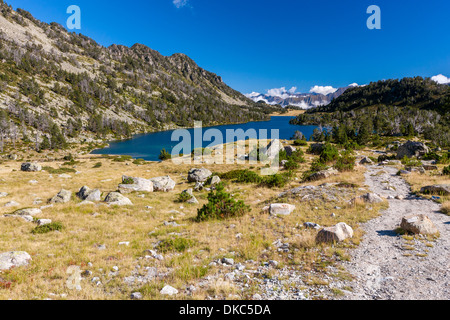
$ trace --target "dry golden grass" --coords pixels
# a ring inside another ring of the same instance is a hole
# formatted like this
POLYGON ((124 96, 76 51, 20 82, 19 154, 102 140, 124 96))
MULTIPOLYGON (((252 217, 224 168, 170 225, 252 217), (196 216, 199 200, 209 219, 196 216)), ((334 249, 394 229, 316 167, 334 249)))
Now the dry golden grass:
MULTIPOLYGON (((293 180, 287 187, 270 189, 251 184, 227 183, 226 190, 252 207, 251 212, 242 218, 198 223, 193 221, 197 214, 197 209, 207 201, 207 191, 196 194, 201 205, 180 204, 175 201, 180 192, 192 186, 185 178, 189 169, 198 165, 173 165, 170 161, 137 165, 128 162, 114 162, 111 158, 87 155, 79 157, 75 170, 80 174, 70 173, 70 179, 61 178, 56 174, 51 175, 47 172, 27 173, 20 171, 20 162, 9 161, 0 165, 0 191, 9 192, 8 197, 0 199, 0 214, 12 213, 15 209, 2 207, 7 201, 15 200, 21 204, 20 208, 40 206, 32 203, 37 198, 43 199, 42 205, 63 188, 73 192, 72 202, 47 208, 36 218, 49 218, 64 225, 64 231, 37 235, 30 233, 35 225, 16 218, 0 218, 0 251, 26 251, 32 256, 33 262, 28 266, 0 273, 0 299, 128 299, 132 291, 140 290, 146 299, 169 299, 158 293, 166 283, 180 290, 175 299, 204 299, 208 296, 218 295, 227 298, 247 298, 254 288, 250 286, 247 294, 238 292, 233 284, 216 279, 212 285, 201 288, 192 296, 184 295, 183 287, 196 283, 207 275, 215 275, 219 271, 214 267, 208 266, 211 261, 234 254, 233 258, 238 262, 254 260, 258 263, 274 259, 282 265, 300 266, 305 271, 325 267, 321 252, 331 261, 348 259, 344 248, 358 244, 363 234, 357 225, 376 216, 383 205, 367 207, 364 203, 348 204, 344 203, 302 202, 298 199, 289 199, 296 207, 295 213, 285 217, 276 217, 260 213, 268 199, 275 199, 279 193, 289 188, 301 185, 299 180, 293 180), (140 192, 127 195, 134 205, 125 207, 112 207, 102 204, 78 206, 81 201, 74 194, 84 185, 102 190, 104 197, 108 192, 115 191, 123 174, 147 178, 169 175, 177 182, 175 190, 167 193, 148 193, 140 192), (311 221, 327 227, 345 221, 356 230, 353 239, 337 246, 317 245, 314 240, 318 231, 299 228, 303 223, 311 221), (174 238, 174 233, 193 242, 192 247, 184 252, 167 252, 163 261, 142 258, 145 250, 152 249, 158 241, 174 238), (131 275, 138 264, 141 271, 146 267, 158 267, 158 272, 167 273, 167 277, 133 288, 123 285, 123 278, 131 275), (91 270, 94 274, 81 282, 82 291, 69 290, 66 285, 68 277, 67 268, 72 265, 80 266, 82 270, 91 270), (288 259, 287 254, 281 255, 271 243, 279 239, 297 249, 292 252, 292 259, 288 259), (109 276, 113 266, 119 266, 118 276, 114 277, 109 276), (175 220, 181 227, 165 226, 164 222, 175 220), (100 277, 101 286, 89 280, 93 277, 100 277), (105 245, 107 250, 98 250, 97 245, 105 245), (93 168, 98 161, 102 163, 101 167, 93 168), (37 180, 38 184, 30 184, 29 180, 37 180), (129 246, 119 244, 119 242, 130 242, 129 246), (337 204, 342 210, 333 210, 337 204)), ((320 184, 328 182, 345 182, 364 187, 363 167, 357 167, 356 171, 343 173, 312 184, 320 184)), ((237 169, 249 168, 249 165, 226 164, 222 165, 199 165, 215 172, 225 172, 237 169)), ((305 155, 309 162, 302 164, 295 174, 299 179, 309 167, 313 156, 305 155)), ((53 161, 42 165, 57 168, 62 165, 63 161, 53 161)))

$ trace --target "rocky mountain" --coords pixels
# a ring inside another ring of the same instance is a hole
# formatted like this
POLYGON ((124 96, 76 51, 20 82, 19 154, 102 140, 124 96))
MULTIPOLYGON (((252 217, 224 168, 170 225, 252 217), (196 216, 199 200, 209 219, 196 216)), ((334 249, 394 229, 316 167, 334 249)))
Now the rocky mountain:
POLYGON ((347 89, 358 86, 357 84, 351 84, 349 86, 331 90, 332 92, 326 94, 313 92, 307 93, 296 93, 291 91, 281 90, 281 93, 278 89, 276 92, 271 92, 274 90, 270 90, 265 94, 261 94, 256 92, 245 95, 249 98, 256 102, 261 101, 271 105, 279 105, 283 107, 292 106, 299 107, 303 109, 308 109, 313 108, 319 106, 328 105, 334 99, 338 97, 344 93, 347 89))
POLYGON ((140 43, 130 47, 119 45, 104 47, 82 34, 71 33, 57 23, 48 24, 37 20, 27 11, 20 9, 16 11, 0 0, 0 130, 1 140, 10 139, 36 140, 47 145, 47 139, 52 149, 57 140, 80 141, 95 138, 114 138, 127 137, 134 133, 193 126, 193 120, 203 121, 204 125, 241 122, 264 119, 276 108, 263 104, 257 104, 225 84, 220 76, 201 68, 191 59, 182 53, 165 56, 140 43))

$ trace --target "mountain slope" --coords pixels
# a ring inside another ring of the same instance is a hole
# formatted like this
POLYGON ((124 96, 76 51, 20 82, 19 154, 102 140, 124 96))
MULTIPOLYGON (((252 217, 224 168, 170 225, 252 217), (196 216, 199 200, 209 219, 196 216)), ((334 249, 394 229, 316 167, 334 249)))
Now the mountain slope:
POLYGON ((344 93, 348 88, 354 87, 354 84, 349 86, 336 89, 337 90, 329 94, 313 93, 294 93, 287 91, 275 94, 269 94, 271 93, 263 94, 257 93, 247 94, 246 96, 256 102, 261 101, 271 105, 279 105, 283 107, 292 106, 299 107, 303 109, 309 109, 314 108, 318 106, 324 105, 328 105, 332 100, 338 97, 344 93))
POLYGON ((417 77, 398 80, 388 80, 375 82, 363 87, 352 88, 346 91, 339 97, 333 100, 330 104, 311 109, 290 122, 296 124, 310 124, 331 127, 345 127, 348 132, 357 132, 363 128, 380 135, 396 136, 414 133, 419 134, 441 146, 450 146, 450 86, 443 84, 439 84, 432 80, 417 77))
POLYGON ((275 109, 267 105, 257 104, 226 85, 219 76, 201 68, 191 59, 182 53, 167 57, 141 44, 130 47, 115 45, 105 48, 86 36, 70 33, 56 23, 47 24, 36 20, 29 12, 19 9, 15 11, 1 0, 0 5, 0 112, 0 133, 2 138, 11 137, 12 131, 23 138, 33 135, 41 142, 46 137, 50 138, 54 134, 61 135, 70 141, 90 140, 94 137, 113 138, 129 136, 133 133, 161 130, 181 126, 193 126, 193 120, 203 121, 204 125, 212 125, 222 123, 234 123, 264 119, 275 109))

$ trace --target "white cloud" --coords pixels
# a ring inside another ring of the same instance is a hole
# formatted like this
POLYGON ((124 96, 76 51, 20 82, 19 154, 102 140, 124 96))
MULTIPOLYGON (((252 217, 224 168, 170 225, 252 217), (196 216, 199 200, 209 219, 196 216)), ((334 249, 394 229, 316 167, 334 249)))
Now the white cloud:
POLYGON ((436 82, 440 84, 446 84, 450 83, 450 78, 447 77, 441 74, 435 76, 434 75, 431 79, 436 82))
POLYGON ((287 91, 285 86, 280 88, 275 88, 267 90, 267 95, 270 96, 279 97, 283 99, 288 99, 286 98, 292 97, 292 95, 296 93, 297 87, 293 87, 287 91))
POLYGON ((251 99, 252 98, 254 98, 260 96, 261 94, 257 92, 253 92, 249 94, 245 94, 245 96, 251 99))
POLYGON ((173 0, 173 4, 174 4, 176 8, 181 8, 187 5, 188 4, 188 0, 173 0))
POLYGON ((352 83, 352 84, 347 85, 350 87, 356 87, 360 86, 356 83, 352 83))
POLYGON ((327 95, 335 92, 339 89, 334 88, 331 86, 319 86, 315 85, 317 86, 312 87, 310 91, 310 93, 313 93, 327 95))

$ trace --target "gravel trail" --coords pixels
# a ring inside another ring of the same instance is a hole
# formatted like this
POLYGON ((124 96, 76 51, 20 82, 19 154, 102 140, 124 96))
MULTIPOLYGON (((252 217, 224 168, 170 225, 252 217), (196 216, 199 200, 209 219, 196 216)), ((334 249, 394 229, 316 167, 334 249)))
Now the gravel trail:
POLYGON ((390 300, 446 300, 450 299, 450 217, 439 212, 440 205, 432 201, 411 195, 409 186, 404 179, 396 175, 397 168, 369 166, 365 175, 366 183, 373 192, 389 199, 389 208, 382 212, 381 216, 362 225, 365 232, 364 238, 359 247, 351 251, 351 261, 343 263, 345 267, 355 278, 353 282, 349 283, 353 288, 352 292, 346 291, 345 300, 371 300, 375 299, 390 300), (402 217, 412 214, 425 214, 432 220, 440 232, 440 237, 435 241, 429 241, 425 239, 407 240, 397 235, 394 231, 400 224, 402 217), (399 196, 403 200, 389 198, 399 196))

